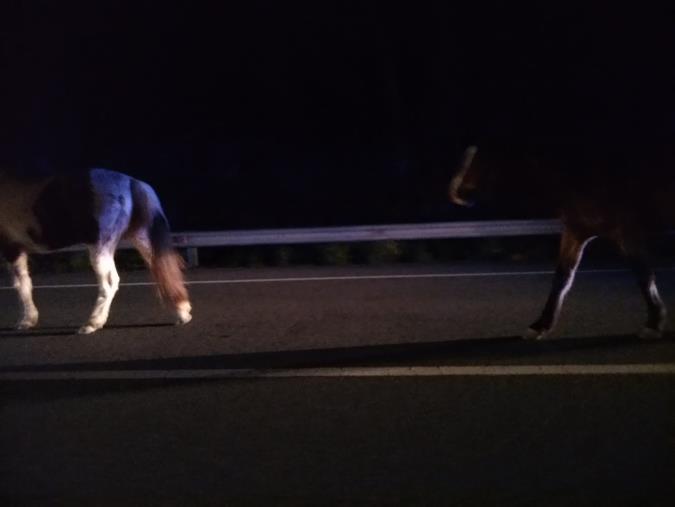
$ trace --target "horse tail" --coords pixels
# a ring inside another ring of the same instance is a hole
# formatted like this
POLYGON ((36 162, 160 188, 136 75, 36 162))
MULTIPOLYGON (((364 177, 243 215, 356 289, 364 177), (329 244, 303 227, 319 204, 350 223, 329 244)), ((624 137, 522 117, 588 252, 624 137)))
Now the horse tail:
POLYGON ((168 220, 163 211, 159 200, 154 190, 147 184, 138 180, 132 180, 131 186, 133 203, 132 227, 138 231, 142 231, 147 238, 146 251, 142 253, 156 282, 160 298, 176 308, 181 323, 189 322, 191 309, 183 275, 185 264, 184 260, 173 247, 168 220))
POLYGON ((473 145, 467 147, 464 153, 462 163, 460 169, 461 171, 466 172, 470 167, 477 152, 477 146, 473 145))

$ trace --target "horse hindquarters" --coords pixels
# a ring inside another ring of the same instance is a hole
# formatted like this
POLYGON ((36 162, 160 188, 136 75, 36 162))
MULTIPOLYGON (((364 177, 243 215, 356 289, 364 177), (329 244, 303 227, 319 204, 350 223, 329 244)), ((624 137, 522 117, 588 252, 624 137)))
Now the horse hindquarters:
POLYGON ((123 174, 104 170, 94 170, 91 175, 96 199, 99 227, 99 241, 90 248, 91 263, 97 275, 99 286, 99 295, 89 321, 79 332, 90 333, 103 326, 107 320, 111 303, 119 285, 119 279, 114 262, 114 253, 120 239, 124 236, 132 240, 148 265, 157 284, 161 298, 173 305, 177 318, 177 323, 184 324, 191 320, 191 307, 183 279, 182 269, 183 265, 182 259, 173 249, 167 221, 155 192, 149 185, 123 174))
POLYGON ((137 180, 132 180, 132 190, 134 209, 129 234, 137 249, 144 259, 150 270, 157 285, 159 295, 162 300, 172 305, 175 312, 178 324, 185 324, 191 320, 191 306, 183 276, 184 262, 181 256, 173 249, 169 226, 156 193, 148 184, 137 180))
POLYGON ((90 261, 97 278, 98 286, 98 296, 88 322, 80 328, 79 333, 84 334, 89 334, 104 326, 107 321, 113 299, 118 290, 120 280, 114 261, 114 254, 120 240, 129 227, 132 211, 132 199, 130 189, 130 179, 127 175, 99 169, 91 171, 91 179, 95 208, 95 214, 98 226, 98 237, 96 242, 88 246, 90 261))

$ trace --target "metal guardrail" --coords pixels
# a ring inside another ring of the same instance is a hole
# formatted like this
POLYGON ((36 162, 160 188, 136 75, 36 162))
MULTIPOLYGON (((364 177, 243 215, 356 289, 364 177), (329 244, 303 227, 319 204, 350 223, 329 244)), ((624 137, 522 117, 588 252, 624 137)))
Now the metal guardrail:
MULTIPOLYGON (((198 266, 198 256, 197 249, 201 247, 327 243, 357 242, 370 241, 442 239, 459 238, 527 236, 559 234, 561 227, 558 220, 505 220, 501 221, 473 221, 409 224, 345 226, 317 228, 262 229, 250 230, 210 231, 190 231, 172 233, 174 246, 187 249, 188 265, 198 266)), ((119 248, 126 249, 134 247, 129 241, 121 241, 119 248)), ((85 248, 78 245, 62 251, 80 251, 85 248)))
POLYGON ((559 220, 512 220, 510 221, 484 221, 408 224, 351 226, 316 228, 244 230, 202 232, 201 231, 173 233, 174 244, 178 247, 198 247, 319 243, 399 240, 412 240, 454 238, 492 237, 544 235, 556 234, 560 232, 559 220))
POLYGON ((326 243, 399 240, 412 240, 456 238, 523 236, 558 234, 561 228, 559 220, 512 220, 510 221, 484 221, 381 225, 348 226, 319 228, 271 229, 248 230, 180 232, 172 235, 175 246, 187 249, 188 266, 195 267, 199 264, 197 248, 202 247, 326 243))

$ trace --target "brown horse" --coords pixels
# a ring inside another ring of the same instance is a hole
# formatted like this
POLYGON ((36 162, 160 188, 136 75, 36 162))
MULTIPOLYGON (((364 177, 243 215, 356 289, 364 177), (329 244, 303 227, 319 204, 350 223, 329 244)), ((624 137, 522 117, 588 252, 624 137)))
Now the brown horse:
POLYGON ((667 169, 670 156, 662 151, 649 151, 634 157, 625 154, 615 156, 581 152, 553 158, 535 154, 527 157, 511 153, 484 153, 472 145, 465 152, 459 168, 450 183, 450 200, 456 204, 470 206, 476 201, 493 200, 504 205, 515 200, 539 210, 547 209, 557 214, 563 225, 560 243, 558 264, 549 296, 540 316, 526 331, 525 338, 541 339, 554 328, 565 298, 571 287, 585 248, 590 241, 597 237, 605 238, 617 244, 634 272, 647 306, 647 321, 639 336, 643 338, 661 338, 666 322, 666 309, 657 289, 654 272, 648 261, 647 244, 649 239, 675 224, 675 178, 667 169))
POLYGON ((172 304, 178 323, 183 324, 191 320, 191 307, 182 274, 182 260, 172 247, 168 224, 157 196, 149 185, 124 174, 102 169, 93 169, 84 173, 28 180, 0 173, 0 252, 10 264, 10 272, 22 306, 22 316, 16 326, 21 330, 37 325, 38 311, 32 299, 32 284, 28 269, 28 254, 51 251, 77 244, 87 245, 92 266, 96 274, 99 288, 97 300, 89 319, 78 331, 83 334, 93 333, 106 323, 113 298, 118 289, 120 279, 115 266, 114 254, 119 241, 124 238, 130 239, 145 260, 157 283, 160 296, 172 304))

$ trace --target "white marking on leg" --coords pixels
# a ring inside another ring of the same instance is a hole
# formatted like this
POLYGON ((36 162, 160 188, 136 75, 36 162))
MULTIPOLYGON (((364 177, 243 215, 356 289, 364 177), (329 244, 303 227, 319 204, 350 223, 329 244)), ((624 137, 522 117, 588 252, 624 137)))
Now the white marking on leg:
POLYGON ((569 275, 565 284, 562 288, 559 294, 556 302, 555 315, 557 316, 561 310, 563 303, 573 284, 576 273, 576 267, 573 267, 569 275))
POLYGON ((585 248, 597 236, 591 236, 583 242, 580 246, 573 264, 569 269, 565 283, 556 296, 553 318, 550 328, 538 329, 528 328, 523 335, 523 338, 527 340, 540 340, 546 337, 554 327, 558 319, 565 299, 573 284, 577 270, 580 264, 585 248))
POLYGON ((550 329, 540 329, 528 328, 522 336, 526 340, 540 340, 544 339, 555 325, 562 308, 565 299, 573 284, 579 262, 577 261, 576 265, 572 267, 565 283, 558 293, 555 304, 553 323, 550 329))
POLYGON ((648 294, 651 304, 659 308, 659 321, 656 329, 645 326, 639 334, 639 337, 643 339, 658 339, 662 337, 662 334, 665 327, 667 312, 666 307, 661 298, 654 279, 651 279, 648 287, 648 294))
POLYGON ((556 314, 556 319, 559 314, 565 299, 573 284, 577 270, 582 258, 586 247, 596 236, 592 236, 585 240, 581 245, 579 249, 578 254, 573 266, 571 267, 569 276, 565 284, 561 290, 557 300, 555 316, 556 314))
POLYGON ((665 320, 666 314, 666 308, 660 296, 658 289, 656 285, 655 280, 652 279, 649 285, 648 292, 651 299, 654 304, 659 307, 662 324, 665 320))
POLYGON ((94 247, 90 251, 91 263, 97 277, 99 292, 95 305, 88 322, 80 328, 79 334, 89 334, 101 328, 107 321, 111 304, 114 297, 119 287, 119 283, 120 279, 115 266, 113 252, 108 249, 100 250, 94 247))
POLYGON ((192 320, 191 312, 192 308, 189 301, 182 301, 176 305, 177 319, 176 324, 181 325, 186 324, 192 320))
POLYGON ((16 325, 17 329, 27 329, 35 326, 38 321, 38 311, 34 303, 32 296, 32 282, 28 268, 28 255, 24 252, 11 264, 11 273, 14 287, 17 291, 22 308, 22 316, 16 325))

